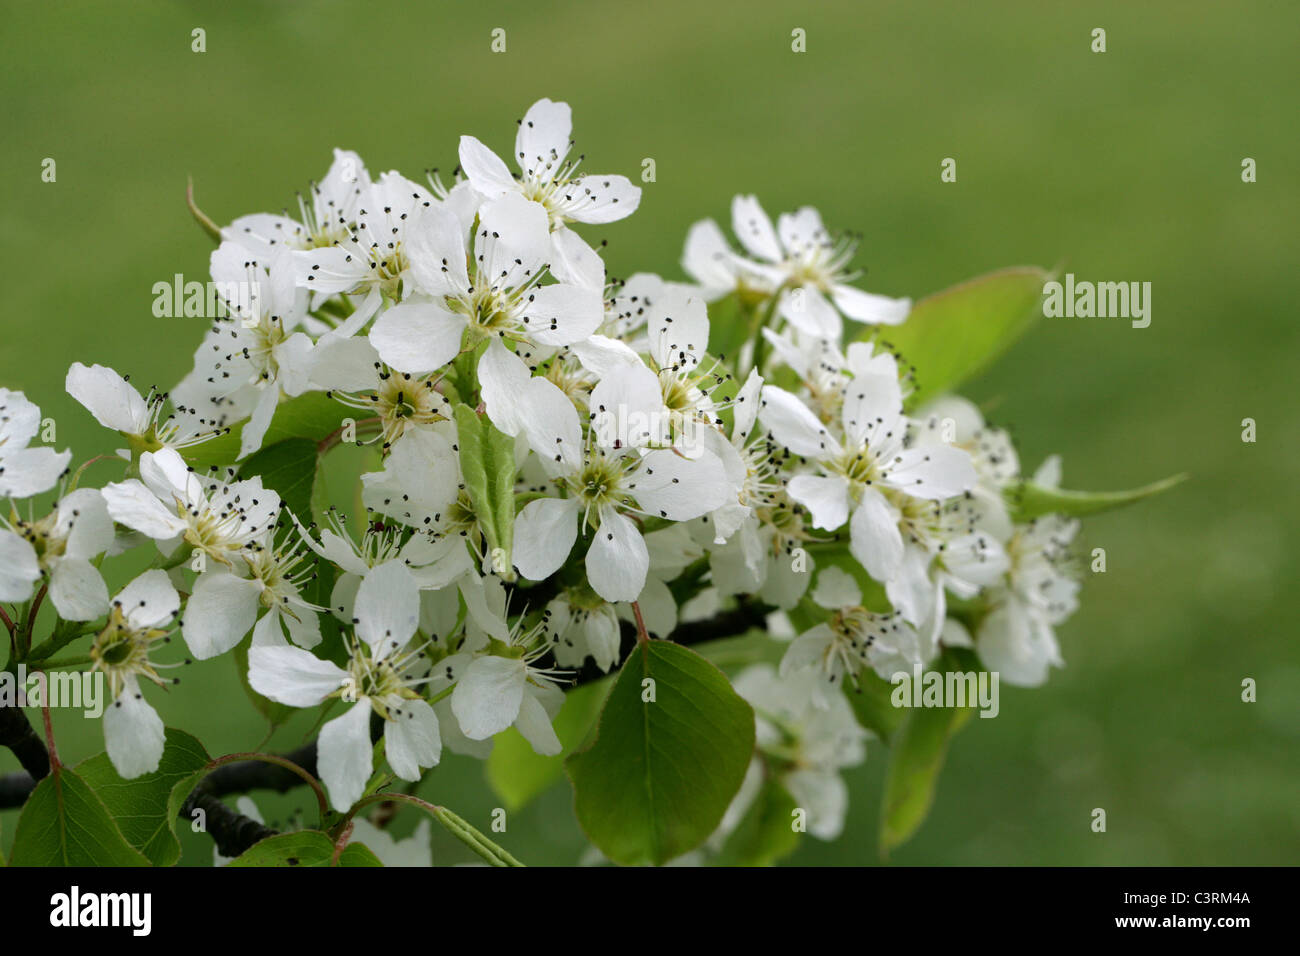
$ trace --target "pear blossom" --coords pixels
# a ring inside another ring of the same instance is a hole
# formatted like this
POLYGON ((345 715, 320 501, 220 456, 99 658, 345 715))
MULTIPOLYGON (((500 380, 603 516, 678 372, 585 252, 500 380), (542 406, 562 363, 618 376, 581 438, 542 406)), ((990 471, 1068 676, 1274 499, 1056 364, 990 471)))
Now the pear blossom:
POLYGON ((1025 525, 1017 526, 1006 547, 1010 563, 1005 585, 989 596, 991 609, 983 620, 975 638, 981 661, 1008 683, 1019 686, 1039 686, 1045 682, 1050 668, 1064 666, 1054 629, 1077 609, 1078 578, 1070 547, 1079 527, 1078 521, 1048 514, 1025 525))
POLYGON ((431 209, 424 217, 428 227, 411 245, 411 279, 416 295, 380 315, 368 337, 383 361, 398 371, 414 373, 435 372, 457 356, 465 339, 470 348, 485 337, 504 337, 542 347, 569 345, 587 338, 601 322, 604 312, 600 292, 587 286, 562 282, 542 284, 551 250, 545 215, 540 207, 512 193, 486 202, 480 209, 471 255, 460 222, 446 209, 431 209))
POLYGON ((15 521, 13 531, 0 531, 0 536, 14 534, 29 544, 36 557, 39 569, 48 575, 49 596, 61 618, 72 621, 90 621, 107 612, 109 604, 107 587, 98 569, 92 562, 110 548, 114 539, 113 523, 109 516, 104 498, 98 489, 80 488, 65 494, 48 515, 37 521, 15 521))
MULTIPOLYGON (((173 411, 166 410, 171 395, 153 388, 144 396, 124 377, 111 368, 97 364, 90 366, 75 361, 70 367, 65 378, 65 390, 89 411, 99 424, 122 434, 132 446, 144 451, 153 451, 165 447, 179 450, 193 446, 229 431, 229 427, 218 420, 204 419, 198 412, 183 405, 173 405, 173 411)), ((118 453, 129 459, 130 451, 123 450, 118 453)))
POLYGON ((858 242, 852 237, 831 238, 815 208, 804 206, 794 213, 781 214, 775 227, 755 196, 737 195, 732 202, 733 231, 751 258, 736 258, 740 268, 778 289, 776 307, 779 314, 801 331, 839 342, 843 332, 841 314, 860 323, 894 325, 902 323, 910 312, 911 301, 867 293, 849 285, 859 274, 848 269, 858 242))
POLYGON ((157 713, 141 693, 139 682, 143 679, 162 686, 176 682, 159 677, 158 669, 168 666, 155 663, 150 656, 156 645, 169 640, 170 626, 180 606, 180 596, 164 571, 155 569, 143 573, 121 590, 112 600, 106 627, 95 637, 90 653, 93 668, 105 675, 112 702, 104 711, 103 719, 106 748, 110 760, 123 778, 130 779, 157 770, 164 748, 164 725, 157 713))
POLYGON ((261 476, 226 483, 215 478, 200 478, 173 449, 166 449, 141 455, 140 478, 109 484, 102 490, 111 517, 117 522, 169 546, 181 541, 220 563, 230 566, 237 553, 273 525, 281 507, 278 494, 263 487, 261 476))
POLYGON ((473 136, 463 135, 460 141, 459 158, 466 175, 475 190, 490 199, 509 194, 517 194, 540 205, 555 228, 562 228, 568 222, 603 224, 613 222, 631 215, 639 204, 642 191, 622 175, 576 174, 583 157, 571 158, 572 115, 569 104, 543 98, 532 105, 520 122, 515 142, 514 158, 521 174, 516 178, 499 156, 473 136))
POLYGON ((384 719, 385 754, 392 769, 402 779, 418 781, 421 767, 436 766, 442 753, 438 717, 418 689, 424 680, 422 647, 408 644, 417 630, 419 610, 418 584, 401 562, 389 562, 376 569, 361 582, 354 611, 355 636, 350 642, 347 668, 320 659, 301 647, 255 645, 249 652, 249 681, 254 690, 270 699, 294 707, 312 707, 332 697, 341 697, 350 707, 322 727, 318 740, 318 766, 334 807, 344 812, 361 797, 372 770, 371 713, 384 719))
POLYGON ((898 380, 890 375, 868 374, 846 381, 838 439, 797 396, 771 384, 763 387, 760 418, 776 440, 793 453, 815 460, 819 474, 798 474, 788 482, 789 497, 809 508, 814 526, 831 531, 850 524, 850 550, 872 577, 884 583, 894 578, 903 564, 904 541, 900 526, 900 509, 913 499, 935 501, 961 494, 974 485, 976 478, 969 454, 947 445, 912 449, 903 446, 907 427, 898 380))
POLYGON ((512 629, 508 642, 501 642, 489 652, 472 658, 466 664, 462 654, 450 659, 442 665, 457 668, 458 679, 451 697, 451 708, 463 733, 470 739, 483 740, 514 726, 539 755, 559 754, 563 748, 550 722, 563 701, 563 693, 557 682, 562 673, 540 663, 551 651, 543 636, 543 624, 527 630, 521 624, 512 629))
POLYGON ((247 570, 247 578, 219 565, 198 576, 182 617, 182 635, 195 658, 206 659, 230 650, 252 629, 254 646, 283 644, 285 630, 294 644, 310 649, 321 641, 318 613, 323 609, 305 600, 301 593, 313 574, 312 567, 303 565, 305 554, 291 541, 275 543, 273 531, 266 531, 260 539, 249 544, 241 552, 242 563, 247 570))
POLYGON ((296 283, 317 295, 362 294, 362 302, 329 336, 346 339, 360 330, 374 316, 384 297, 395 300, 405 299, 412 291, 409 281, 412 267, 419 254, 415 251, 438 222, 426 214, 438 207, 438 200, 425 188, 390 170, 364 188, 357 200, 355 220, 327 246, 291 252, 296 283))
POLYGON ((864 666, 872 668, 880 677, 888 679, 898 671, 910 672, 914 666, 923 662, 922 642, 914 628, 896 611, 884 615, 864 608, 861 589, 848 572, 832 566, 821 570, 811 597, 816 604, 833 612, 829 622, 818 624, 796 637, 782 658, 780 670, 782 678, 806 669, 815 671, 821 680, 815 685, 814 700, 819 707, 826 707, 831 698, 837 696, 846 680, 856 685, 858 674, 864 666))
POLYGON ((49 490, 65 472, 72 453, 67 451, 57 452, 52 448, 28 446, 39 431, 42 421, 39 407, 27 400, 23 393, 0 387, 0 497, 27 498, 49 490))
MULTIPOLYGON (((807 814, 808 832, 821 840, 834 840, 842 833, 850 795, 840 773, 865 761, 867 732, 859 725, 845 696, 837 694, 818 707, 812 689, 820 680, 813 670, 806 669, 789 676, 777 675, 770 665, 760 664, 749 667, 737 675, 733 683, 737 692, 755 707, 757 747, 774 775, 807 814)), ((737 822, 743 814, 729 811, 728 817, 737 822)), ((750 800, 758 788, 750 788, 750 800)))
POLYGON ((331 166, 322 181, 311 184, 308 200, 298 195, 299 220, 295 220, 286 215, 258 213, 239 217, 221 231, 223 239, 237 241, 255 256, 268 258, 280 249, 303 250, 326 247, 347 236, 349 227, 356 222, 362 200, 370 186, 370 176, 361 158, 354 151, 335 149, 331 166))

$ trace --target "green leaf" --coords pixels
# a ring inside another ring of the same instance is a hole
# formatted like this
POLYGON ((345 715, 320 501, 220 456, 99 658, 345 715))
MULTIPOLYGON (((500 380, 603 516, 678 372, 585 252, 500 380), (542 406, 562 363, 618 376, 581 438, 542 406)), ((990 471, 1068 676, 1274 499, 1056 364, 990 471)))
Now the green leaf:
POLYGON ((497 430, 485 415, 480 415, 466 405, 457 405, 454 410, 460 462, 465 484, 497 573, 507 581, 514 580, 512 557, 514 512, 514 489, 516 470, 513 439, 497 430))
MULTIPOLYGON (((951 738, 974 712, 970 706, 955 708, 914 706, 908 709, 892 740, 884 788, 880 841, 882 857, 911 837, 924 821, 932 804, 938 778, 951 738)), ((933 672, 974 669, 974 657, 967 655, 959 658, 944 656, 933 672)))
POLYGON ((791 853, 798 847, 799 835, 792 826, 797 805, 793 797, 778 781, 769 778, 765 781, 756 797, 735 829, 727 838, 716 864, 722 866, 770 866, 791 853))
POLYGON ((564 759, 588 739, 597 721, 603 703, 612 685, 612 680, 606 679, 578 687, 566 693, 564 702, 552 724, 563 746, 562 753, 550 756, 539 755, 517 731, 511 728, 497 736, 486 766, 489 783, 510 812, 520 809, 563 777, 564 759))
POLYGON ((877 675, 874 671, 865 668, 858 674, 856 687, 850 680, 844 683, 844 690, 860 726, 871 732, 888 744, 906 716, 907 710, 893 706, 891 698, 895 685, 877 675))
POLYGON ((753 752, 755 732, 753 710, 731 687, 722 672, 699 655, 679 645, 657 640, 643 643, 630 654, 606 702, 594 744, 568 758, 565 766, 575 788, 575 811, 585 832, 609 859, 624 865, 662 864, 698 846, 713 832, 741 784, 753 752))
POLYGON ((164 751, 157 771, 129 780, 122 780, 105 753, 84 760, 76 769, 79 776, 96 794, 113 817, 126 840, 157 866, 172 866, 180 858, 181 847, 173 832, 175 815, 168 812, 169 796, 176 783, 208 764, 210 757, 200 742, 187 733, 169 727, 166 732, 164 751))
POLYGON ((904 361, 916 367, 916 388, 908 403, 913 406, 959 386, 998 358, 1041 314, 1041 298, 1049 273, 1039 267, 1014 267, 983 275, 918 301, 906 321, 900 326, 880 330, 881 339, 898 348, 904 361))
POLYGON ((285 506, 304 522, 312 521, 312 494, 317 471, 318 446, 316 441, 306 438, 290 438, 262 448, 243 461, 238 469, 241 477, 261 476, 264 487, 276 492, 285 506))
MULTIPOLYGON (((302 438, 320 442, 338 429, 344 418, 355 416, 356 412, 321 392, 307 392, 302 395, 280 402, 261 445, 264 449, 289 438, 302 438)), ((235 463, 239 450, 243 424, 234 427, 229 433, 183 450, 183 455, 189 463, 201 470, 213 465, 230 465, 235 463)))
POLYGON ((1072 517, 1085 516, 1121 507, 1161 493, 1179 484, 1187 478, 1187 474, 1178 474, 1133 490, 1108 492, 1085 492, 1048 488, 1026 481, 1007 489, 1005 496, 1016 520, 1024 522, 1043 515, 1054 513, 1072 517))
POLYGON ((337 866, 351 867, 362 866, 375 867, 383 865, 370 849, 359 843, 349 843, 340 854, 336 864, 334 860, 335 846, 329 835, 317 830, 307 830, 289 833, 284 833, 261 840, 229 863, 229 867, 322 867, 337 866))
POLYGON ((128 867, 148 866, 150 861, 127 842, 110 813, 91 787, 76 772, 60 766, 40 781, 26 803, 19 819, 10 858, 10 866, 79 867, 100 866, 128 867))

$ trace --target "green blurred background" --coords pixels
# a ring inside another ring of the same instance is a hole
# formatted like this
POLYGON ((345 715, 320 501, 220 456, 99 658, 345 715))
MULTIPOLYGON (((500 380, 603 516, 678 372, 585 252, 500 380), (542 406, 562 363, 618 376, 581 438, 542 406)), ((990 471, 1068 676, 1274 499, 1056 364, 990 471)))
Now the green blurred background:
MULTIPOLYGON (((0 52, 4 130, 0 248, 6 272, 0 382, 38 401, 81 460, 114 444, 61 389, 71 361, 108 363, 141 384, 179 379, 202 332, 201 320, 153 318, 151 285, 176 273, 203 280, 210 244, 184 209, 185 176, 193 174, 199 204, 218 221, 286 206, 308 179, 324 174, 334 145, 357 148, 373 171, 451 168, 462 131, 508 152, 518 116, 539 96, 570 101, 589 170, 637 175, 644 156, 656 159, 657 176, 632 219, 584 232, 607 240, 612 275, 650 269, 675 277, 684 233, 696 218, 726 218, 733 193, 756 192, 772 213, 813 203, 832 228, 860 230, 871 291, 919 296, 1005 264, 1063 265, 1082 279, 1151 281, 1154 321, 1143 331, 1116 320, 1046 320, 965 392, 1014 429, 1027 468, 1059 450, 1071 488, 1124 488, 1184 470, 1194 478, 1165 497, 1086 522, 1086 546, 1106 548, 1109 572, 1086 581, 1083 608, 1060 632, 1068 667, 1038 691, 1004 689, 1000 719, 973 722, 956 738, 929 823, 892 859, 907 864, 1251 864, 1300 862, 1296 629, 1284 598, 1298 579, 1295 260, 1300 194, 1296 179, 1297 8, 1291 3, 1162 2, 1141 4, 660 2, 652 5, 548 3, 7 3, 0 52), (507 53, 489 52, 491 28, 507 29, 507 53), (942 158, 957 159, 958 182, 940 183, 942 158), (1242 158, 1258 160, 1258 183, 1240 181, 1242 158), (1242 418, 1257 419, 1258 443, 1240 441, 1242 418), (1108 833, 1090 831, 1092 808, 1107 809, 1108 833), (1092 28, 1107 29, 1107 53, 1090 52, 1092 28), (1258 703, 1240 701, 1244 677, 1258 681, 1258 703), (206 29, 207 53, 190 52, 193 28, 206 29), (793 28, 807 30, 807 53, 791 53, 793 28), (57 183, 40 181, 43 158, 57 160, 57 183)), ((227 657, 195 666, 173 694, 150 693, 167 723, 198 734, 214 753, 255 748, 265 735, 227 657)), ((565 783, 513 817, 501 842, 527 862, 576 862, 583 848, 565 783)), ((884 751, 874 745, 867 765, 849 775, 853 799, 845 838, 832 846, 807 839, 792 863, 873 863, 884 751)), ((421 790, 485 828, 495 800, 477 763, 449 758, 421 790)), ((61 712, 56 727, 65 758, 80 759, 103 748, 98 724, 61 712)), ((275 822, 305 805, 300 796, 257 799, 275 822)), ((280 730, 268 746, 292 748, 307 730, 301 720, 280 730)), ((186 835, 186 863, 208 861, 207 838, 186 835)), ((440 835, 438 863, 466 858, 440 835)), ((17 815, 0 813, 7 848, 17 815)))

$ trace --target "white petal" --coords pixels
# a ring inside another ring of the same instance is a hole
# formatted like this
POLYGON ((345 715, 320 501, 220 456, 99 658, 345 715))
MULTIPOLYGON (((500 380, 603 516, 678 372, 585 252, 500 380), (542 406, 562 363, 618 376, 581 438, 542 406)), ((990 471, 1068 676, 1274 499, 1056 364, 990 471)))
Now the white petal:
POLYGON ((762 388, 759 418, 777 442, 798 455, 819 458, 827 458, 839 453, 839 445, 808 407, 794 395, 776 386, 766 385, 762 388))
POLYGON ((253 626, 256 621, 261 591, 260 584, 256 580, 243 579, 222 571, 215 570, 200 575, 196 581, 182 618, 182 633, 188 647, 197 659, 208 659, 232 649, 253 626))
POLYGON ((741 243, 750 254, 769 262, 777 262, 782 259, 783 253, 771 221, 755 197, 739 195, 733 198, 732 207, 733 231, 741 243))
POLYGON ((392 446, 383 471, 363 474, 363 502, 366 507, 399 520, 413 527, 436 522, 458 496, 459 472, 451 437, 436 429, 408 428, 392 446))
POLYGON ((833 531, 843 525, 849 516, 849 484, 842 476, 827 476, 797 475, 788 483, 788 491, 791 498, 808 508, 815 527, 833 531))
POLYGON ((23 393, 0 387, 0 447, 18 448, 26 446, 39 430, 41 419, 40 408, 27 399, 23 393))
POLYGON ((11 602, 26 601, 31 596, 34 583, 40 578, 41 572, 37 556, 30 542, 11 531, 0 529, 0 600, 11 602))
POLYGON ((460 350, 466 319, 431 301, 408 301, 391 307, 379 316, 369 334, 369 340, 385 363, 400 372, 413 373, 430 372, 441 368, 455 358, 460 350))
POLYGON ((141 434, 147 426, 149 416, 147 406, 139 393, 114 370, 98 364, 88 367, 77 361, 70 366, 65 379, 65 390, 89 411, 102 426, 129 434, 141 434))
POLYGON ((105 711, 103 717, 106 748, 110 760, 121 777, 131 779, 157 770, 164 748, 165 732, 163 722, 155 710, 143 697, 134 679, 127 681, 120 695, 105 711))
POLYGON ((752 369, 733 402, 734 419, 733 436, 740 440, 747 439, 757 418, 759 410, 763 380, 756 369, 752 369))
POLYGON ((37 447, 33 448, 21 448, 3 455, 3 466, 0 470, 0 497, 24 498, 34 496, 52 488, 66 471, 71 455, 70 451, 58 452, 51 448, 37 447))
POLYGON ((625 366, 634 366, 643 364, 640 358, 632 348, 621 341, 602 335, 592 335, 585 341, 573 344, 569 348, 573 355, 577 357, 582 366, 602 380, 608 375, 617 373, 625 366))
POLYGON ((777 304, 778 312, 800 331, 820 338, 838 342, 842 335, 842 321, 839 315, 819 290, 811 284, 782 292, 777 304))
POLYGON ((585 559, 588 580, 594 590, 607 601, 635 601, 643 590, 649 565, 648 551, 641 533, 630 519, 607 506, 601 511, 599 528, 595 531, 593 541, 585 559))
POLYGON ((816 586, 812 595, 813 600, 822 607, 833 610, 849 607, 858 607, 863 603, 860 589, 852 576, 840 568, 832 566, 824 569, 819 573, 816 586))
POLYGON ((369 726, 372 709, 367 699, 361 699, 342 715, 326 723, 321 729, 318 739, 318 768, 321 779, 327 787, 333 807, 340 812, 346 812, 362 795, 371 773, 373 748, 370 739, 369 726))
POLYGON ((180 597, 167 572, 160 569, 153 569, 144 572, 135 578, 115 596, 113 603, 120 606, 124 615, 132 626, 137 629, 156 628, 167 624, 175 617, 180 605, 180 597))
POLYGON ((905 548, 904 556, 894 574, 886 582, 886 593, 893 607, 900 612, 905 620, 916 626, 921 626, 926 622, 935 603, 937 586, 930 576, 931 555, 923 548, 915 545, 910 545, 905 548))
POLYGON ((629 486, 639 505, 649 513, 675 521, 686 521, 699 517, 727 503, 731 487, 720 459, 710 451, 701 449, 696 458, 686 458, 669 449, 650 451, 642 459, 640 468, 635 474, 634 487, 629 486))
POLYGON ((135 478, 124 482, 107 484, 102 490, 110 516, 117 522, 157 540, 165 540, 176 536, 186 529, 186 523, 167 509, 143 483, 135 478))
POLYGON ((521 396, 524 400, 519 413, 525 436, 529 445, 549 467, 552 462, 559 464, 559 470, 576 471, 582 464, 582 432, 577 412, 572 402, 562 390, 548 379, 537 377, 529 381, 521 396))
POLYGON ((470 284, 467 271, 465 234, 466 229, 453 209, 445 205, 431 207, 423 212, 414 226, 409 229, 405 242, 411 263, 410 270, 415 290, 429 296, 456 296, 468 292, 470 284))
POLYGON ((61 498, 57 507, 57 532, 65 538, 64 557, 91 559, 105 552, 112 544, 114 537, 113 521, 109 515, 106 502, 98 489, 80 487, 61 498))
POLYGON ((733 289, 736 284, 736 275, 731 263, 730 249, 720 228, 714 220, 709 219, 694 223, 688 232, 681 264, 685 272, 693 278, 702 286, 705 297, 711 300, 733 289))
POLYGON ((319 345, 314 349, 310 359, 309 382, 321 388, 350 392, 374 388, 376 381, 375 363, 380 359, 376 350, 366 338, 345 338, 319 345))
POLYGON ((386 756, 395 773, 403 779, 410 781, 419 780, 421 767, 431 767, 437 765, 440 759, 442 746, 438 719, 432 707, 425 700, 407 700, 398 698, 389 702, 390 717, 385 726, 386 756))
POLYGON ((515 436, 522 430, 521 412, 525 404, 522 399, 531 375, 529 369, 515 353, 509 350, 497 339, 493 339, 480 359, 478 370, 481 392, 486 411, 495 426, 505 434, 515 436))
POLYGON ((302 649, 289 646, 254 646, 249 649, 248 677, 250 686, 260 694, 274 701, 296 707, 310 707, 320 703, 343 686, 347 675, 341 668, 302 649))
POLYGON ((406 643, 418 627, 419 599, 418 586, 409 569, 399 560, 392 560, 380 565, 365 576, 358 590, 353 613, 357 621, 356 632, 380 657, 386 657, 406 643))
POLYGON ((587 224, 607 224, 630 216, 638 207, 641 197, 641 189, 624 176, 618 175, 603 174, 583 176, 570 182, 561 190, 565 200, 562 209, 565 218, 587 224))
POLYGON ((550 269, 553 276, 562 283, 570 283, 602 293, 605 285, 605 266, 598 253, 580 236, 574 231, 562 225, 551 233, 553 253, 550 269))
POLYGON ((480 282, 485 282, 498 289, 518 288, 534 278, 549 257, 551 250, 548 218, 545 208, 538 203, 527 200, 519 192, 512 192, 485 202, 479 211, 479 226, 474 238, 474 248, 480 282))
POLYGON ((520 122, 515 143, 515 159, 526 175, 550 182, 555 168, 568 152, 572 130, 571 110, 568 104, 543 98, 532 105, 520 122))
POLYGON ((696 367, 707 350, 709 338, 709 322, 704 299, 681 286, 669 286, 648 310, 646 331, 651 350, 660 368, 689 369, 696 367))
POLYGON ((492 656, 476 658, 464 670, 451 696, 451 707, 464 734, 471 739, 480 740, 489 738, 507 728, 517 719, 524 693, 526 669, 522 661, 492 656))
POLYGON ((263 439, 277 408, 280 395, 280 386, 275 383, 269 383, 261 389, 257 402, 250 417, 241 430, 241 442, 237 459, 242 459, 261 448, 263 439))
POLYGON ((641 447, 648 443, 668 440, 672 436, 665 434, 668 424, 659 377, 639 360, 634 364, 617 366, 595 386, 590 395, 589 406, 598 443, 607 448, 641 447))
POLYGON ((577 533, 578 502, 574 499, 543 498, 531 502, 522 509, 516 519, 514 529, 513 561, 521 575, 535 581, 544 580, 560 568, 571 552, 577 533))
POLYGON ((786 251, 792 254, 804 253, 828 243, 830 238, 819 213, 814 207, 805 206, 792 213, 783 213, 778 216, 777 229, 780 240, 786 251))
POLYGON ((536 753, 545 756, 552 756, 562 752, 563 747, 543 706, 533 694, 526 692, 522 698, 519 713, 514 726, 530 744, 536 753))
POLYGON ((896 444, 903 434, 902 410, 903 406, 900 386, 896 376, 868 375, 855 377, 847 385, 841 415, 844 432, 855 446, 868 442, 875 450, 886 444, 896 444))
POLYGON ((900 451, 895 462, 889 466, 888 483, 914 497, 938 500, 958 495, 975 487, 977 476, 970 455, 961 449, 950 446, 932 446, 907 449, 900 451))
POLYGON ((576 284, 559 283, 536 288, 530 293, 527 306, 520 315, 527 333, 535 343, 546 346, 569 345, 586 339, 599 327, 604 318, 604 304, 601 290, 576 284))
POLYGON ((108 589, 100 573, 87 559, 64 557, 57 562, 51 575, 49 595, 61 618, 71 621, 87 621, 95 619, 108 610, 108 589))
POLYGON ((473 136, 463 135, 460 140, 459 149, 459 161, 467 177, 476 191, 489 198, 493 198, 518 189, 518 185, 505 164, 496 154, 473 136))
POLYGON ((852 516, 850 526, 850 551, 874 579, 882 583, 891 579, 903 560, 903 541, 898 526, 898 517, 892 505, 876 490, 868 488, 863 491, 861 499, 852 516))
POLYGON ((897 299, 865 292, 845 285, 835 285, 831 292, 834 303, 846 316, 857 321, 872 324, 896 325, 904 322, 910 313, 912 304, 909 298, 897 299))

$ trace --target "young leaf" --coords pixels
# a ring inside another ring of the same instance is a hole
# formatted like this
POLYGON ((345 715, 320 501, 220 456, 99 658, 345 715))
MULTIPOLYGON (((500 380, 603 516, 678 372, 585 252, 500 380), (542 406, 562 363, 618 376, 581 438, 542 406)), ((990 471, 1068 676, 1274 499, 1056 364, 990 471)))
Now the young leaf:
POLYGON ((307 438, 290 438, 262 448, 243 461, 239 470, 241 476, 261 476, 264 487, 276 492, 285 506, 304 523, 312 520, 312 494, 317 472, 317 442, 307 438))
POLYGON ((168 812, 169 795, 176 784, 207 764, 210 758, 200 742, 187 733, 169 727, 166 732, 165 747, 158 769, 152 773, 129 780, 120 778, 105 753, 92 757, 77 765, 76 772, 94 791, 114 818, 124 838, 157 866, 172 866, 180 858, 181 847, 173 832, 174 815, 168 812))
POLYGON ((628 658, 606 702, 593 745, 569 757, 565 766, 575 788, 575 811, 585 832, 607 857, 621 865, 662 864, 700 845, 715 828, 741 784, 753 752, 755 731, 752 707, 735 693, 722 672, 691 649, 657 639, 638 646, 628 658))
POLYGON ((607 679, 581 686, 566 693, 564 703, 552 724, 564 748, 559 755, 540 756, 517 731, 511 728, 497 736, 486 766, 489 783, 509 811, 520 809, 563 777, 564 759, 588 739, 596 723, 603 703, 613 682, 607 679))
MULTIPOLYGON (((263 439, 262 447, 267 448, 288 438, 302 438, 319 442, 337 430, 345 418, 356 415, 355 411, 329 397, 324 392, 309 392, 281 402, 276 409, 271 423, 263 439)), ((233 428, 230 432, 184 450, 183 455, 188 462, 201 470, 213 465, 225 466, 235 463, 239 451, 242 424, 233 428)))
POLYGON ((229 867, 321 867, 340 866, 349 867, 362 866, 375 867, 383 865, 370 849, 359 843, 349 843, 335 860, 335 845, 328 835, 318 829, 279 834, 261 840, 229 863, 229 867))
POLYGON ((457 405, 454 410, 461 467, 465 484, 497 573, 508 581, 514 579, 512 560, 515 474, 514 440, 496 429, 485 415, 479 415, 466 405, 457 405))
POLYGON ((893 706, 891 698, 895 685, 878 676, 875 672, 865 668, 858 674, 856 687, 850 680, 844 683, 843 688, 860 726, 870 731, 886 743, 890 743, 894 735, 907 713, 904 709, 893 706))
POLYGON ((65 767, 57 767, 40 781, 25 804, 18 823, 10 858, 10 866, 41 866, 72 867, 108 866, 123 867, 148 866, 150 861, 128 843, 108 810, 88 783, 75 772, 65 767))
POLYGON ((908 403, 914 406, 956 387, 986 367, 1020 337, 1041 313, 1041 298, 1049 273, 1039 267, 1014 267, 983 275, 917 301, 906 321, 900 326, 881 329, 881 339, 897 348, 905 362, 915 366, 917 386, 908 403))
MULTIPOLYGON (((924 821, 932 804, 938 777, 951 738, 973 713, 971 706, 957 708, 911 706, 895 734, 891 746, 884 788, 880 842, 882 857, 911 837, 924 821)), ((963 670, 964 664, 974 659, 967 656, 960 660, 941 658, 933 671, 941 674, 948 670, 963 670)))
POLYGON ((1109 492, 1079 492, 1045 487, 1026 481, 1006 490, 1005 496, 1016 520, 1025 521, 1047 514, 1055 513, 1071 517, 1080 517, 1121 507, 1161 493, 1179 484, 1189 476, 1181 473, 1132 490, 1109 492))
POLYGON ((771 866, 798 848, 799 834, 792 825, 796 802, 787 790, 773 778, 764 782, 755 799, 736 828, 727 838, 716 864, 722 866, 771 866))

